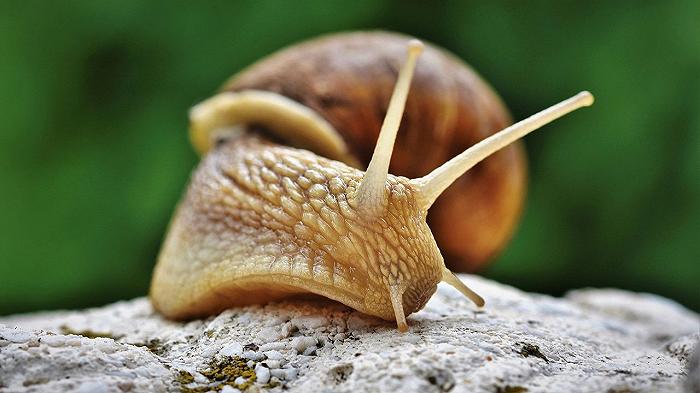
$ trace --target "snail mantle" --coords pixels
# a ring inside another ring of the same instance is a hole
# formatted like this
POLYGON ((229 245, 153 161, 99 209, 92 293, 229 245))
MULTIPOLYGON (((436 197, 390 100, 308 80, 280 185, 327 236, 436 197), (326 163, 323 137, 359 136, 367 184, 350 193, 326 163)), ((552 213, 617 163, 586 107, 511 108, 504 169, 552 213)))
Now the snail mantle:
POLYGON ((239 391, 340 392, 398 391, 411 392, 675 392, 697 389, 698 369, 698 315, 665 298, 613 289, 591 289, 572 291, 562 298, 528 293, 475 276, 461 276, 486 297, 489 306, 476 312, 456 290, 443 284, 424 309, 410 317, 410 332, 398 335, 393 324, 360 313, 338 303, 326 300, 299 300, 230 309, 210 318, 184 322, 170 322, 155 312, 145 297, 94 309, 0 317, 0 392, 193 392, 216 391, 231 393, 239 391))

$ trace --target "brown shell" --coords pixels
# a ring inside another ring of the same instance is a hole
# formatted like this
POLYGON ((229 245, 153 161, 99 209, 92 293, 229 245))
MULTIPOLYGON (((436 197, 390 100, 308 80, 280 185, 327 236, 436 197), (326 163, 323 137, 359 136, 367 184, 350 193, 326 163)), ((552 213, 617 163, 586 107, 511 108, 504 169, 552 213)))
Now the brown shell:
MULTIPOLYGON (((383 32, 356 32, 328 36, 298 44, 271 55, 234 76, 224 87, 223 91, 239 91, 249 89, 272 91, 292 99, 318 112, 344 137, 354 155, 366 166, 370 160, 397 76, 400 65, 405 61, 407 36, 383 32)), ((427 46, 417 65, 401 127, 396 142, 390 168, 392 174, 413 178, 423 176, 475 143, 509 125, 511 121, 509 114, 498 96, 471 68, 450 54, 432 45, 427 46)), ((510 238, 521 212, 526 186, 526 165, 522 144, 516 143, 493 155, 465 174, 444 193, 429 211, 428 222, 448 267, 458 271, 474 271, 498 253, 510 238)))

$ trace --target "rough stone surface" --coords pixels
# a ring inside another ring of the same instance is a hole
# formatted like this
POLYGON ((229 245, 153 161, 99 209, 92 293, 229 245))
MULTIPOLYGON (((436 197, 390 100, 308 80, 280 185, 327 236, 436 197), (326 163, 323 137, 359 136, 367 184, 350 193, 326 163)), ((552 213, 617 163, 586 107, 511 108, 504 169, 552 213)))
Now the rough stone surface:
POLYGON ((477 311, 453 289, 442 285, 424 310, 409 317, 410 331, 401 335, 392 324, 363 315, 339 304, 324 300, 291 301, 228 310, 215 317, 182 323, 168 321, 155 314, 145 297, 85 311, 41 313, 0 318, 0 392, 200 392, 211 391, 370 392, 487 392, 491 393, 542 392, 680 392, 698 389, 698 346, 700 322, 698 315, 665 298, 616 290, 576 290, 561 298, 532 294, 473 276, 462 277, 487 299, 487 308, 477 311))

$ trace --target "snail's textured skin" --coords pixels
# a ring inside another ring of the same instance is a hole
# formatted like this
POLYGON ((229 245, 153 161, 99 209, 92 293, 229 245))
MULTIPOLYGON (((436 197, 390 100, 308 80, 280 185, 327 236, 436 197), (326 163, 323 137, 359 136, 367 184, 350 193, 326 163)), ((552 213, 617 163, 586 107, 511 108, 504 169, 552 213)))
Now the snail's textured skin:
POLYGON ((419 208, 415 190, 406 178, 389 175, 387 182, 388 198, 385 214, 375 220, 357 210, 352 197, 365 173, 341 163, 324 159, 306 151, 275 145, 251 136, 243 136, 218 146, 202 160, 174 217, 154 274, 151 296, 154 306, 168 318, 182 319, 211 314, 232 306, 261 303, 299 293, 313 293, 337 300, 358 310, 388 320, 396 319, 388 291, 393 286, 402 294, 405 315, 421 309, 436 289, 443 267, 443 260, 425 220, 426 211, 419 208))
MULTIPOLYGON (((254 64, 230 80, 224 88, 227 92, 251 89, 272 91, 292 99, 319 113, 340 133, 359 162, 366 166, 370 160, 396 79, 398 69, 405 59, 407 36, 384 32, 357 32, 332 35, 289 47, 254 64)), ((472 145, 510 124, 510 117, 500 99, 478 75, 460 60, 434 46, 428 45, 418 62, 393 153, 389 173, 414 178, 423 176, 472 145)), ((459 271, 472 271, 481 266, 504 246, 509 239, 519 218, 526 189, 526 164, 521 144, 517 143, 498 152, 462 177, 444 193, 431 209, 428 221, 448 266, 459 271)))

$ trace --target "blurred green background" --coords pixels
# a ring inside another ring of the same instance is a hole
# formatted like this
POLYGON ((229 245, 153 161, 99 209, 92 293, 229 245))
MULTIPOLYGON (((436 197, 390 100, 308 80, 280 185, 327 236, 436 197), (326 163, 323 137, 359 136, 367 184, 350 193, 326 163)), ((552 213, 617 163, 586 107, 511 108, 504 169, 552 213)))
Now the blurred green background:
POLYGON ((46 309, 87 307, 146 294, 151 271, 171 213, 197 160, 186 137, 188 107, 209 96, 227 77, 265 55, 294 42, 329 32, 358 29, 389 29, 411 34, 447 48, 473 65, 500 94, 518 120, 580 90, 594 91, 597 103, 526 138, 530 169, 528 201, 521 225, 508 249, 483 275, 528 290, 562 295, 569 288, 611 286, 666 295, 698 311, 700 305, 700 1, 656 1, 416 2, 364 0, 344 2, 322 0, 299 3, 283 1, 194 2, 104 1, 2 1, 0 10, 0 314, 46 309))

